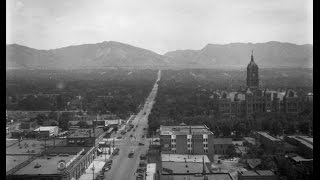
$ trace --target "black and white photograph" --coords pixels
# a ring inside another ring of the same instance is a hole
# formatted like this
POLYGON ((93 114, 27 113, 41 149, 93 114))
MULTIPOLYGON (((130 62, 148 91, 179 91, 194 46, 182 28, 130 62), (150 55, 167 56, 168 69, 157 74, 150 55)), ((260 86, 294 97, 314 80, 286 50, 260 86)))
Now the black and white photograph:
POLYGON ((6 171, 6 180, 310 180, 314 179, 313 158, 313 0, 6 0, 6 171))

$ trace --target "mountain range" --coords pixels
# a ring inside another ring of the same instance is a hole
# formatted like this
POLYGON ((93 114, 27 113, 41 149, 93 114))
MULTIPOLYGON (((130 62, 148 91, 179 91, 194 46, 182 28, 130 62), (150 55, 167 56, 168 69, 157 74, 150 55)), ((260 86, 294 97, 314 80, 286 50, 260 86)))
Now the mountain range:
POLYGON ((303 45, 299 45, 288 43, 283 43, 274 41, 263 43, 234 43, 221 45, 217 44, 209 44, 199 50, 180 50, 168 52, 163 55, 158 54, 149 50, 136 47, 123 43, 112 41, 105 41, 105 42, 94 44, 87 44, 72 46, 49 50, 39 50, 16 44, 6 45, 6 65, 7 69, 72 69, 122 67, 137 68, 201 68, 243 68, 249 63, 252 49, 254 54, 254 58, 259 67, 302 67, 313 68, 313 46, 309 44, 303 45))

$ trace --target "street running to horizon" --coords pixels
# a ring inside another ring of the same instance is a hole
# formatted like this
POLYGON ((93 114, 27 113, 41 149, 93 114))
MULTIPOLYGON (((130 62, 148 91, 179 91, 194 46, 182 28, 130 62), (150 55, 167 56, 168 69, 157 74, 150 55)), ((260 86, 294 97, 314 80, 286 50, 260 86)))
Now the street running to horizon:
POLYGON ((135 180, 135 172, 139 164, 140 160, 140 154, 146 154, 149 147, 149 140, 141 137, 144 135, 144 128, 147 128, 148 124, 148 116, 151 112, 158 89, 158 83, 161 77, 161 70, 159 70, 157 79, 150 93, 145 102, 144 106, 136 116, 132 123, 135 127, 135 131, 132 130, 126 133, 121 140, 115 142, 117 143, 114 145, 120 149, 119 155, 113 157, 113 163, 110 170, 105 173, 105 180, 110 180, 114 179, 121 180, 135 180), (132 158, 129 158, 128 155, 133 148, 134 154, 132 158), (139 143, 143 143, 145 146, 139 146, 139 143), (131 134, 134 137, 130 137, 131 134))

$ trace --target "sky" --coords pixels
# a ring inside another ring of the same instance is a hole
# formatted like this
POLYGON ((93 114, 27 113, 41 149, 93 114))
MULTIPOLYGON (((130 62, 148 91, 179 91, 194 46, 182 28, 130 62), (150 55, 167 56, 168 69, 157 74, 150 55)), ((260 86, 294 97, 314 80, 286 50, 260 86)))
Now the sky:
POLYGON ((18 44, 38 49, 53 49, 73 45, 97 43, 105 41, 116 41, 151 50, 160 54, 175 50, 192 49, 198 50, 209 44, 225 44, 239 42, 250 43, 259 43, 271 41, 276 41, 300 44, 313 44, 313 5, 312 0, 53 0, 6 0, 6 44, 18 44))

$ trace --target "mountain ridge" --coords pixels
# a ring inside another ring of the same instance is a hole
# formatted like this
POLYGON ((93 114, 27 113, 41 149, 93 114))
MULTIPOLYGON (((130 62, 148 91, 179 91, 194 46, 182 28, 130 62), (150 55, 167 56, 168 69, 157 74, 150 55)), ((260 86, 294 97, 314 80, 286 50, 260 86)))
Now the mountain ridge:
POLYGON ((7 69, 24 69, 28 68, 66 69, 116 67, 149 68, 198 68, 245 67, 249 62, 252 49, 254 52, 254 58, 259 67, 313 67, 313 45, 309 44, 299 45, 285 42, 271 41, 263 43, 242 43, 238 42, 226 44, 215 44, 209 43, 201 49, 197 50, 190 49, 170 51, 161 55, 150 50, 115 41, 103 41, 102 43, 74 45, 53 49, 45 50, 41 50, 17 44, 6 44, 6 57, 7 69))

